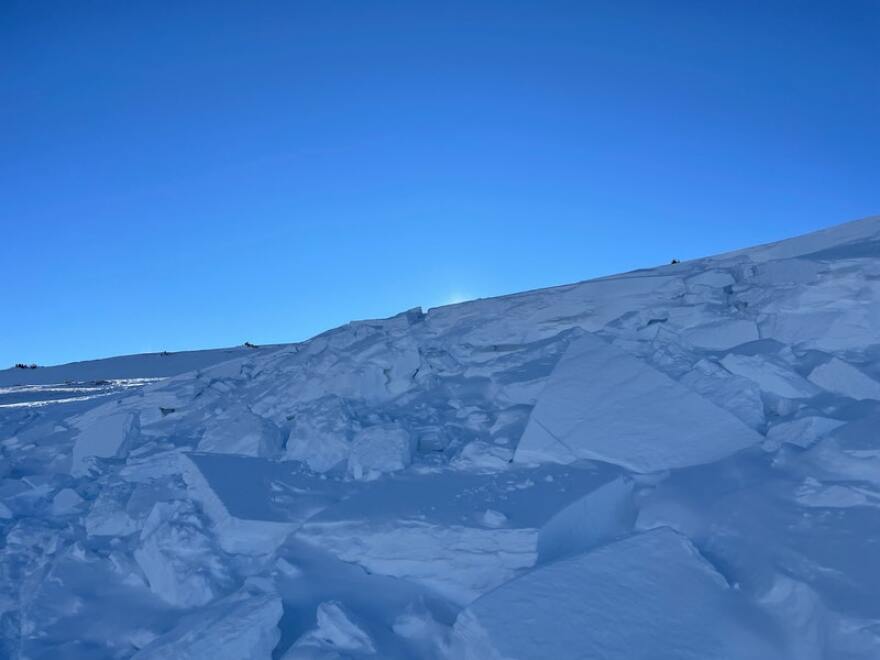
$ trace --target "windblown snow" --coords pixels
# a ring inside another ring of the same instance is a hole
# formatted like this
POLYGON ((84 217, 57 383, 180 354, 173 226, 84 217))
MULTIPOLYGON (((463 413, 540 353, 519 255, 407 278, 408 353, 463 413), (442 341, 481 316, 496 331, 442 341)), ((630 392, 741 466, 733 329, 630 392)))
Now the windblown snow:
POLYGON ((757 248, 565 286, 355 322, 299 344, 123 358, 0 374, 0 658, 130 658, 246 659, 357 658, 805 660, 880 659, 880 217, 757 248))

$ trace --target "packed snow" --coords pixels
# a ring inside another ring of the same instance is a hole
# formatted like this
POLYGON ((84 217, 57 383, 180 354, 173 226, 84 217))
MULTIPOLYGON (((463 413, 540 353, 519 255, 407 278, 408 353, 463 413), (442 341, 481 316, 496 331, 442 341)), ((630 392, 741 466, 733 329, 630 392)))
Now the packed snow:
POLYGON ((294 659, 299 658, 557 659, 602 658, 872 660, 880 655, 880 217, 764 246, 565 286, 355 322, 297 344, 121 357, 61 366, 0 371, 0 656, 19 659, 80 658, 294 659))

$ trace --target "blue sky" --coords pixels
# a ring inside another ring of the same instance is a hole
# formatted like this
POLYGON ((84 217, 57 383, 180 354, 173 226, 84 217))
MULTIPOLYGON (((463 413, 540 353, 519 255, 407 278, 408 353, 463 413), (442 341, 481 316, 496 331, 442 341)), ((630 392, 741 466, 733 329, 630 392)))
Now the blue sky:
POLYGON ((512 2, 7 2, 0 4, 0 229, 5 305, 0 321, 0 366, 26 360, 46 364, 125 353, 299 340, 352 319, 390 315, 402 309, 553 285, 769 241, 880 212, 880 4, 872 0, 837 2, 512 2))

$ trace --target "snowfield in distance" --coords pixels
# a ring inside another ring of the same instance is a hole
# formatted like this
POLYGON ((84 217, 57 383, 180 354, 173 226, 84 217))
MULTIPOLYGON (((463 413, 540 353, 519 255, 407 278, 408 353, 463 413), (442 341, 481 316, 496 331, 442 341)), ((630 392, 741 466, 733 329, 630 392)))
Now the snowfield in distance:
POLYGON ((569 285, 351 323, 298 344, 124 357, 54 367, 0 370, 0 657, 15 659, 292 659, 337 658, 697 660, 877 660, 880 647, 880 218, 870 218, 797 238, 741 251, 569 285))

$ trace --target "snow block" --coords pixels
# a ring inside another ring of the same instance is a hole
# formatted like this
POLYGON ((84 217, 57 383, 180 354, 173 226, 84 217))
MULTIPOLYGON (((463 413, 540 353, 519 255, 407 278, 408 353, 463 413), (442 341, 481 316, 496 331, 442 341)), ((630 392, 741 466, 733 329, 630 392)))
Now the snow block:
POLYGON ((631 531, 638 513, 633 498, 633 482, 625 478, 617 478, 570 504, 551 518, 540 530, 537 545, 539 564, 584 552, 631 531))
POLYGON ((156 503, 142 531, 140 547, 134 552, 134 557, 147 579, 151 590, 170 604, 181 607, 192 607, 206 604, 218 596, 220 592, 220 585, 228 580, 223 561, 214 550, 211 538, 207 535, 202 522, 191 503, 186 501, 156 503))
POLYGON ((505 584, 471 604, 458 617, 453 630, 450 656, 464 660, 565 659, 598 658, 605 660, 655 660, 660 657, 681 660, 737 659, 782 660, 788 656, 762 637, 770 626, 759 627, 760 612, 744 601, 684 537, 668 528, 658 528, 574 557, 543 566, 505 584))
POLYGON ((682 332, 682 337, 691 345, 697 348, 709 350, 727 350, 741 344, 760 339, 757 326, 753 321, 741 319, 735 320, 723 320, 687 329, 682 332))
POLYGON ((246 591, 240 591, 182 619, 176 627, 147 646, 134 656, 135 660, 242 660, 270 660, 274 649, 280 638, 280 632, 277 626, 283 612, 281 601, 277 595, 269 593, 250 594, 246 591))
POLYGON ((767 445, 771 448, 777 448, 786 443, 806 448, 815 443, 818 439, 844 424, 842 421, 825 417, 813 416, 807 416, 798 419, 778 424, 770 428, 767 434, 767 445))
POLYGON ((126 454, 130 435, 135 432, 138 424, 138 419, 136 414, 126 412, 98 417, 89 421, 80 432, 73 447, 71 471, 72 476, 83 476, 89 472, 89 458, 93 457, 106 458, 122 457, 126 454))
POLYGON ((731 373, 748 379, 756 383, 762 391, 784 398, 807 398, 818 394, 821 390, 789 368, 759 355, 728 354, 721 360, 721 364, 731 373))
POLYGON ((82 506, 84 502, 83 498, 78 495, 75 491, 69 488, 66 488, 59 491, 52 500, 51 511, 52 515, 57 516, 70 515, 68 514, 77 513, 82 506))
POLYGON ((384 424, 366 428, 355 435, 348 460, 348 473, 354 478, 360 480, 375 479, 383 473, 392 472, 403 469, 411 463, 412 455, 411 438, 407 431, 393 424, 384 424))
POLYGON ((513 529, 489 529, 456 525, 441 526, 414 520, 396 520, 383 523, 351 521, 307 523, 296 533, 296 537, 331 553, 343 561, 357 563, 374 573, 407 579, 429 587, 458 604, 464 605, 513 577, 519 570, 532 566, 536 558, 537 530, 529 528, 513 529))
POLYGON ((354 623, 342 604, 334 600, 319 604, 316 614, 316 627, 299 638, 291 648, 282 656, 282 660, 311 660, 318 658, 350 657, 349 654, 368 655, 376 654, 375 647, 370 637, 361 627, 354 623))
POLYGON ((297 408, 287 441, 285 459, 305 462, 311 470, 321 473, 327 472, 347 460, 351 447, 351 441, 353 434, 360 426, 346 401, 338 397, 328 396, 297 408))
POLYGON ((233 407, 222 415, 211 420, 198 446, 198 450, 207 452, 273 457, 281 451, 282 440, 280 431, 274 424, 241 407, 233 407))
POLYGON ((637 472, 650 472, 710 462, 762 441, 762 437, 734 416, 640 360, 609 344, 595 335, 586 335, 572 343, 552 374, 533 411, 514 457, 519 463, 542 462, 570 463, 579 459, 593 459, 617 464, 637 472))
POLYGON ((837 358, 833 358, 827 362, 816 367, 809 375, 809 380, 826 390, 859 400, 870 399, 880 400, 880 383, 867 375, 856 367, 837 358))

